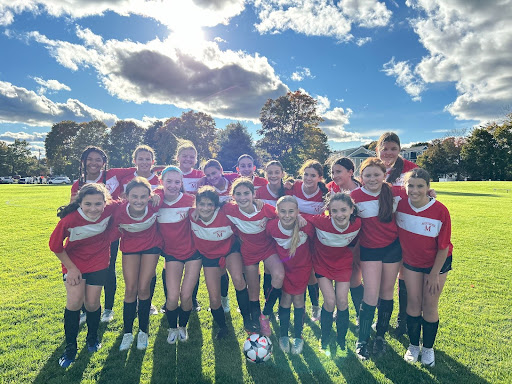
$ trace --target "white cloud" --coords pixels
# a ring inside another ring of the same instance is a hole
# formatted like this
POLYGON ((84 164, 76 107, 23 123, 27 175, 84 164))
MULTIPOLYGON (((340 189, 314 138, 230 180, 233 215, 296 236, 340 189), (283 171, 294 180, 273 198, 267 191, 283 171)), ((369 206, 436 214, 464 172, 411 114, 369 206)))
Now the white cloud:
POLYGON ((227 41, 225 40, 220 37, 215 37, 213 40, 218 43, 224 43, 227 41))
POLYGON ((117 120, 117 116, 90 107, 75 99, 69 99, 64 103, 58 103, 54 102, 43 95, 39 95, 35 92, 22 87, 19 87, 7 82, 0 81, 0 123, 23 123, 32 126, 48 126, 63 120, 73 120, 79 122, 95 120, 103 120, 107 125, 111 125, 117 120))
POLYGON ((71 91, 70 87, 56 80, 51 79, 49 80, 44 80, 41 78, 37 77, 33 77, 34 81, 41 85, 38 92, 40 94, 45 94, 48 89, 52 91, 58 91, 62 90, 71 91))
POLYGON ((386 8, 385 3, 374 0, 341 0, 337 2, 330 0, 255 0, 254 5, 260 21, 256 26, 257 30, 261 33, 280 33, 289 29, 310 36, 329 36, 346 43, 354 38, 351 32, 352 26, 368 28, 382 27, 388 25, 392 12, 386 8))
POLYGON ((316 77, 312 75, 310 69, 305 67, 297 67, 298 71, 292 73, 291 79, 294 81, 301 81, 305 78, 309 78, 313 79, 316 77))
POLYGON ((180 108, 199 110, 217 117, 257 121, 261 108, 268 98, 276 98, 287 93, 288 87, 281 82, 266 58, 257 54, 251 55, 241 51, 221 50, 215 42, 203 42, 192 47, 182 45, 171 37, 163 41, 156 39, 145 44, 128 41, 104 40, 87 29, 77 28, 77 35, 85 45, 73 44, 64 41, 52 40, 37 32, 31 32, 26 36, 44 45, 60 64, 72 70, 76 70, 83 67, 93 67, 104 86, 111 94, 121 99, 137 103, 172 104, 180 108))
POLYGON ((359 38, 356 40, 356 44, 359 46, 363 46, 363 45, 372 41, 372 38, 370 37, 366 37, 362 38, 359 38))
POLYGON ((31 133, 21 132, 12 132, 8 131, 4 133, 0 133, 0 139, 9 142, 14 142, 14 140, 24 140, 30 142, 44 142, 46 137, 47 133, 39 133, 35 132, 31 133))
POLYGON ((425 89, 425 84, 421 77, 414 73, 410 65, 407 61, 403 61, 395 62, 394 56, 391 60, 383 65, 383 72, 388 76, 392 76, 396 77, 396 84, 404 88, 407 93, 411 96, 413 101, 421 101, 421 94, 425 89))
POLYGON ((425 83, 454 82, 459 96, 451 103, 445 109, 459 120, 477 120, 481 122, 497 118, 509 111, 512 103, 512 26, 512 1, 508 0, 492 2, 460 0, 443 1, 439 0, 407 0, 406 5, 419 11, 422 15, 411 22, 425 49, 429 52, 416 67, 415 71, 425 83))

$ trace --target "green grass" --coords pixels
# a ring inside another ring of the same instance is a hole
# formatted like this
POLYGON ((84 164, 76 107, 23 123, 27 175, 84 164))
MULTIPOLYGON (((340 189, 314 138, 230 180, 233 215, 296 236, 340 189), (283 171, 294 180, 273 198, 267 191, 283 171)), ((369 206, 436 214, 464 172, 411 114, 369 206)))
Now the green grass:
MULTIPOLYGON (((198 298, 204 309, 191 317, 189 325, 190 342, 171 346, 166 343, 167 323, 163 315, 151 316, 149 348, 144 353, 133 348, 127 353, 120 353, 118 349, 122 336, 122 301, 124 287, 119 256, 117 267, 118 285, 115 307, 115 321, 99 326, 103 349, 92 356, 84 349, 86 329, 80 331, 78 360, 67 370, 58 367, 57 360, 64 348, 63 317, 65 294, 58 259, 48 250, 48 237, 59 219, 55 215, 57 207, 68 202, 70 186, 20 185, 0 185, 0 290, 0 383, 7 383, 195 383, 292 383, 296 382, 313 383, 508 383, 512 382, 512 310, 512 292, 510 288, 512 273, 510 214, 512 210, 512 182, 459 182, 434 184, 439 200, 447 205, 452 215, 454 252, 454 262, 440 304, 440 327, 436 345, 436 368, 426 370, 419 365, 409 365, 401 359, 408 344, 407 338, 389 338, 390 348, 384 357, 362 364, 353 354, 355 326, 351 326, 347 338, 348 352, 338 352, 333 358, 318 353, 319 324, 306 322, 304 330, 305 348, 302 356, 285 356, 277 346, 277 340, 273 335, 274 353, 270 362, 257 366, 246 362, 241 351, 244 336, 240 314, 234 309, 228 317, 228 323, 232 324, 230 338, 220 342, 212 341, 212 320, 209 311, 206 289, 203 280, 198 298)), ((164 301, 160 278, 162 259, 158 266, 158 280, 154 303, 159 307, 164 301)), ((232 285, 230 293, 232 309, 237 305, 232 285)), ((278 335, 278 324, 273 322, 273 329, 278 335)), ((350 321, 354 322, 352 305, 350 321)))

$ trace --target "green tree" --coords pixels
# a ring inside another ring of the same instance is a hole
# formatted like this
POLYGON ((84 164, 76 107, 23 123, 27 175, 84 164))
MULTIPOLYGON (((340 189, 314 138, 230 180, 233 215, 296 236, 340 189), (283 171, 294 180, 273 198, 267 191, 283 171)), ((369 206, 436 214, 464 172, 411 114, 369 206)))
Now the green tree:
POLYGON ((462 138, 450 137, 442 139, 434 139, 425 152, 418 157, 417 164, 421 167, 426 169, 434 180, 446 174, 456 174, 458 179, 460 179, 463 172, 461 161, 461 151, 464 141, 462 138))
POLYGON ((481 127, 473 130, 466 143, 463 147, 461 153, 465 168, 470 178, 478 180, 485 179, 495 179, 496 172, 497 160, 496 154, 497 144, 495 139, 490 131, 486 127, 481 127))
POLYGON ((174 119, 170 122, 172 132, 178 137, 180 138, 189 140, 193 142, 198 152, 198 160, 210 159, 215 151, 216 138, 218 129, 216 127, 215 120, 209 115, 202 112, 196 112, 192 111, 184 112, 179 118, 174 119))
POLYGON ((73 153, 73 144, 75 136, 77 135, 80 128, 79 124, 73 121, 62 121, 53 125, 45 140, 45 149, 48 165, 52 168, 53 174, 63 174, 70 175, 74 172, 76 172, 76 159, 73 153))
POLYGON ((128 167, 132 166, 132 154, 136 147, 142 143, 144 135, 144 129, 132 121, 118 120, 110 130, 107 140, 107 150, 109 154, 109 167, 128 167))
POLYGON ((5 176, 10 175, 11 168, 10 167, 8 163, 8 160, 9 148, 6 142, 2 141, 0 141, 0 175, 5 176))
POLYGON ((323 120, 317 113, 315 100, 310 96, 299 91, 289 93, 274 100, 269 98, 261 110, 260 119, 262 126, 257 132, 264 137, 258 141, 257 146, 266 152, 273 158, 279 159, 285 168, 294 174, 301 165, 307 159, 319 154, 314 149, 313 143, 327 145, 327 138, 319 129, 319 125, 323 120))
POLYGON ((8 145, 7 158, 6 156, 7 163, 10 168, 10 173, 14 175, 15 174, 19 174, 23 176, 32 176, 37 171, 33 168, 37 168, 37 159, 31 155, 31 152, 29 148, 29 143, 25 140, 20 140, 16 139, 13 143, 8 145))
POLYGON ((487 128, 493 136, 496 142, 495 160, 497 165, 496 173, 495 175, 497 179, 504 180, 512 180, 512 114, 509 113, 502 124, 492 123, 487 126, 487 128))
POLYGON ((228 124, 224 130, 219 130, 217 137, 217 145, 219 149, 216 158, 225 168, 226 171, 234 170, 238 157, 243 154, 250 154, 256 161, 257 157, 252 138, 246 126, 239 122, 228 124))
POLYGON ((159 142, 157 134, 160 128, 164 125, 164 121, 158 120, 150 125, 144 132, 143 143, 149 146, 155 150, 156 161, 160 164, 171 164, 168 162, 163 161, 157 148, 159 146, 159 142))
POLYGON ((84 149, 89 146, 97 146, 101 148, 104 148, 106 144, 108 134, 107 133, 108 128, 104 122, 97 120, 81 123, 79 125, 79 130, 73 141, 73 153, 78 165, 78 162, 84 149))

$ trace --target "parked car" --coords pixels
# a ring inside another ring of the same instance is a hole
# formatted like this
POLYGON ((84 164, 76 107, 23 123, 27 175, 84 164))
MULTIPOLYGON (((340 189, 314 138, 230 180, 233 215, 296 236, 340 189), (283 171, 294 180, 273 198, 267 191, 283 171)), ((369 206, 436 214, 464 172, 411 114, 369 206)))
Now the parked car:
POLYGON ((11 176, 7 176, 5 177, 0 177, 0 184, 12 184, 14 181, 12 177, 11 176))
POLYGON ((18 184, 32 184, 34 182, 33 177, 23 177, 25 178, 21 178, 18 180, 18 184))
POLYGON ((61 176, 50 179, 48 182, 50 184, 71 184, 71 180, 66 176, 61 176))

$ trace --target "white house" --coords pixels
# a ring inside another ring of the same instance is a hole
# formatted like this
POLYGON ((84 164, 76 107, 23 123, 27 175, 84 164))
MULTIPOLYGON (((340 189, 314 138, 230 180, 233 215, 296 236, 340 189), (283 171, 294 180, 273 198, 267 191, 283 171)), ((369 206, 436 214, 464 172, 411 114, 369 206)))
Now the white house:
POLYGON ((418 157, 425 152, 425 151, 428 147, 426 145, 422 146, 416 146, 408 148, 405 148, 401 149, 400 154, 404 159, 411 161, 415 163, 416 163, 418 157))
POLYGON ((362 162, 367 158, 376 156, 376 152, 369 150, 362 146, 358 147, 333 152, 326 162, 331 163, 337 159, 341 157, 346 157, 350 158, 353 162, 355 166, 355 170, 354 175, 357 176, 359 175, 359 169, 362 162))

